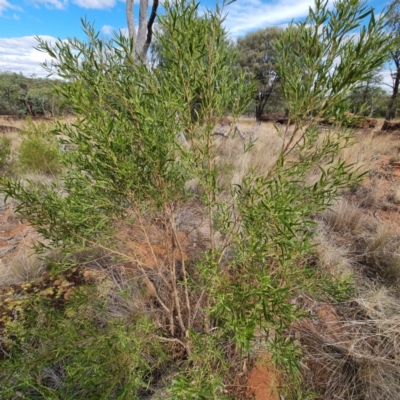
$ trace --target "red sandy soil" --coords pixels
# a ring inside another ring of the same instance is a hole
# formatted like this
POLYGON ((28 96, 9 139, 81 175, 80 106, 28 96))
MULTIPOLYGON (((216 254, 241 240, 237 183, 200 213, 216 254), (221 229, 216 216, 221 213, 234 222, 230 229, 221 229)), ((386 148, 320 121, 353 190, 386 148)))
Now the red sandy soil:
POLYGON ((4 204, 0 206, 0 262, 5 264, 22 245, 30 246, 38 236, 37 234, 27 221, 16 216, 12 208, 4 204))
POLYGON ((277 382, 277 378, 273 367, 271 363, 263 364, 261 365, 255 365, 250 371, 247 381, 247 388, 246 395, 248 399, 257 400, 280 400, 280 397, 276 390, 277 382))

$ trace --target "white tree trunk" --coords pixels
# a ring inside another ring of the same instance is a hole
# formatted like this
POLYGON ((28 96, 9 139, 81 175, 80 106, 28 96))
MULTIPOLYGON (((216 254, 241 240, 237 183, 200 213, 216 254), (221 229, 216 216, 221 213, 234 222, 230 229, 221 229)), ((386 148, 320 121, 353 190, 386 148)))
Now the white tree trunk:
POLYGON ((129 37, 132 38, 133 42, 133 49, 135 48, 136 36, 134 20, 134 0, 126 0, 126 14, 127 18, 128 28, 129 37))
POLYGON ((144 61, 146 57, 146 54, 143 54, 143 52, 146 40, 147 32, 148 5, 148 0, 140 0, 139 23, 135 49, 136 57, 140 58, 144 61))
POLYGON ((153 0, 153 5, 149 21, 148 18, 148 12, 149 0, 140 0, 139 21, 137 36, 134 21, 134 0, 126 0, 126 10, 129 36, 132 38, 133 44, 133 54, 135 61, 146 61, 147 53, 149 47, 152 39, 152 27, 154 23, 159 2, 159 0, 153 0))

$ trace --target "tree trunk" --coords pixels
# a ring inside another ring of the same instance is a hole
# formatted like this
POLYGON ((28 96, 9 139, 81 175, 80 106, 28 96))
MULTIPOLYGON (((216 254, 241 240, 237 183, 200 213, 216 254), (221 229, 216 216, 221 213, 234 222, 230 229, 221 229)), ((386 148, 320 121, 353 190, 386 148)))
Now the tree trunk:
POLYGON ((138 31, 135 48, 135 57, 145 59, 146 54, 143 54, 143 49, 145 44, 147 33, 147 27, 148 5, 148 0, 140 0, 139 22, 138 31))
POLYGON ((256 105, 256 119, 257 121, 261 121, 261 116, 263 115, 265 107, 266 106, 273 91, 273 87, 269 87, 268 91, 261 92, 257 95, 257 99, 258 103, 256 105))
POLYGON ((128 32, 133 42, 133 48, 132 50, 135 61, 146 61, 147 52, 152 40, 152 27, 154 23, 159 2, 159 0, 153 0, 152 12, 148 22, 147 20, 149 0, 140 0, 139 21, 137 36, 136 34, 134 22, 134 0, 126 0, 126 10, 128 26, 128 32))
POLYGON ((153 30, 152 32, 152 27, 154 23, 157 14, 156 14, 159 3, 159 0, 153 0, 152 12, 151 13, 147 26, 147 36, 146 41, 143 48, 142 53, 143 58, 145 58, 152 40, 153 30))
POLYGON ((397 67, 394 85, 393 88, 393 92, 389 102, 385 117, 386 120, 390 120, 394 118, 394 112, 393 107, 398 94, 398 92, 400 81, 400 66, 398 67, 397 67))
POLYGON ((133 42, 133 46, 132 50, 134 53, 135 49, 136 35, 134 21, 134 0, 126 0, 126 12, 128 27, 128 33, 130 38, 132 38, 133 42))

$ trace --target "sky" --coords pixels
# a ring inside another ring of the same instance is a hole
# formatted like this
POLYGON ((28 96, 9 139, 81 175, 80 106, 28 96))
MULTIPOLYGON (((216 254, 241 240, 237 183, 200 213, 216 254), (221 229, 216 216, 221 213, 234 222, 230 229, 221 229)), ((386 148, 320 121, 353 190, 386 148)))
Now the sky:
MULTIPOLYGON (((45 55, 34 49, 37 43, 34 36, 42 36, 46 41, 53 42, 58 38, 63 39, 70 37, 84 38, 81 28, 81 18, 85 18, 89 21, 95 23, 95 28, 107 37, 115 30, 126 29, 125 0, 0 0, 0 71, 21 72, 25 75, 45 76, 47 74, 39 64, 47 59, 45 55)), ((284 25, 293 20, 299 20, 307 16, 309 7, 314 4, 314 0, 238 0, 226 8, 227 16, 225 24, 230 34, 234 38, 244 35, 248 32, 274 25, 284 25)), ((367 0, 367 4, 375 8, 378 13, 382 10, 387 0, 367 0)), ((213 8, 216 0, 201 0, 201 7, 213 8)), ((138 15, 138 5, 134 5, 136 16, 138 15)))

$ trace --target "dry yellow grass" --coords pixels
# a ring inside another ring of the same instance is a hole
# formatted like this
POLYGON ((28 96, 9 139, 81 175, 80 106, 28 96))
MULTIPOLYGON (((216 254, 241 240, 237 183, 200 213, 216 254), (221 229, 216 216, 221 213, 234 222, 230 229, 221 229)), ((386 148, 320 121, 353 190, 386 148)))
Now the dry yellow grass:
POLYGON ((372 163, 383 156, 391 156, 398 157, 398 148, 400 144, 400 138, 393 135, 378 135, 373 132, 370 132, 365 134, 362 133, 357 135, 355 139, 354 145, 344 150, 342 154, 344 160, 348 163, 354 164, 355 169, 359 168, 359 172, 365 172, 373 168, 372 163))
MULTIPOLYGON (((237 134, 227 139, 216 137, 216 143, 218 148, 219 164, 227 173, 227 180, 231 183, 239 183, 251 168, 256 168, 258 172, 267 174, 270 168, 275 164, 283 143, 283 136, 279 126, 263 122, 254 135, 254 147, 244 154, 244 146, 249 144, 251 138, 247 137, 245 141, 237 134), (225 144, 219 148, 220 143, 226 140, 225 144)), ((374 162, 384 156, 388 156, 399 159, 400 138, 392 135, 377 135, 375 131, 359 131, 355 136, 353 145, 343 150, 341 156, 346 162, 353 165, 353 169, 361 173, 365 172, 372 168, 374 162)), ((238 126, 241 132, 250 132, 255 127, 256 123, 255 119, 242 117, 238 122, 238 126)), ((319 178, 319 168, 309 173, 306 179, 306 184, 313 184, 319 178)), ((316 146, 320 145, 326 136, 333 133, 328 130, 321 130, 316 146)), ((289 155, 289 162, 296 159, 297 155, 295 151, 289 155)), ((324 160, 321 160, 321 165, 324 166, 324 160)), ((289 130, 288 135, 292 134, 289 130)))
MULTIPOLYGON (((10 139, 11 143, 11 150, 14 152, 18 151, 22 139, 19 131, 27 127, 27 123, 25 119, 14 118, 7 116, 0 116, 0 134, 10 139)), ((32 120, 33 124, 38 125, 44 123, 46 126, 51 125, 57 120, 56 118, 52 119, 42 119, 38 118, 40 119, 32 120)), ((73 117, 67 117, 62 119, 66 124, 70 124, 76 119, 73 117)))
POLYGON ((316 251, 318 259, 318 265, 322 272, 332 276, 336 279, 346 278, 354 274, 354 269, 356 258, 352 251, 347 247, 341 246, 333 241, 331 235, 321 222, 320 226, 320 230, 316 236, 315 241, 317 244, 316 251))
MULTIPOLYGON (((272 166, 275 164, 282 146, 283 141, 279 133, 272 123, 262 123, 260 128, 255 132, 253 146, 249 151, 244 151, 245 146, 249 146, 249 139, 244 140, 237 134, 227 139, 216 138, 218 148, 223 140, 226 140, 225 144, 221 146, 218 155, 218 162, 221 168, 223 168, 225 183, 240 184, 244 176, 253 168, 258 172, 266 175, 272 166)), ((255 119, 245 118, 241 118, 238 123, 239 129, 243 132, 250 131, 256 124, 255 119)))
POLYGON ((310 368, 303 368, 305 386, 307 390, 314 391, 319 393, 318 399, 325 400, 337 399, 350 400, 379 400, 398 399, 400 390, 400 355, 398 343, 400 332, 399 301, 384 290, 370 288, 353 302, 334 307, 325 304, 315 303, 310 311, 321 316, 316 320, 308 321, 300 326, 299 332, 305 355, 304 363, 310 368))
POLYGON ((34 252, 29 245, 21 244, 13 255, 12 254, 6 262, 0 259, 0 286, 5 286, 18 283, 31 281, 39 277, 44 272, 45 268, 43 263, 34 252))

